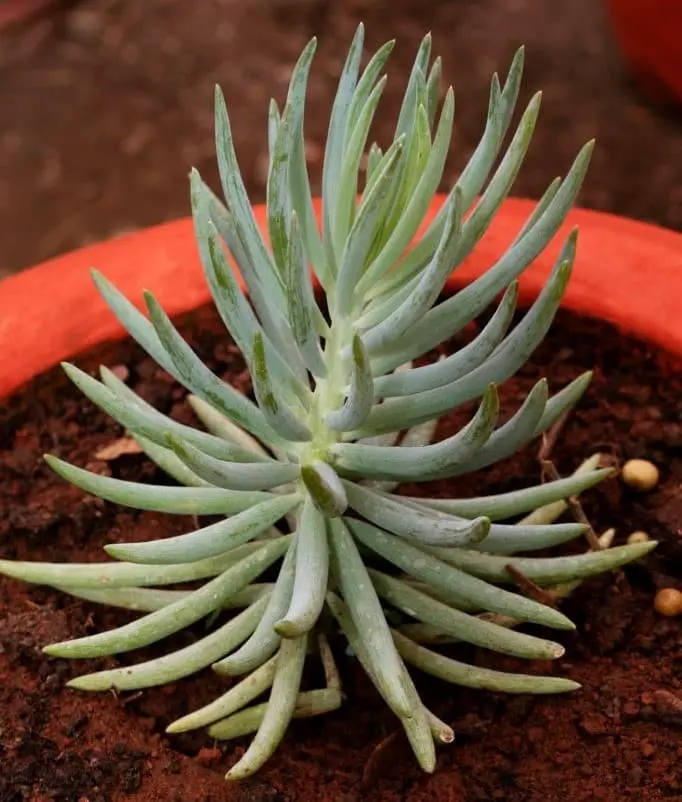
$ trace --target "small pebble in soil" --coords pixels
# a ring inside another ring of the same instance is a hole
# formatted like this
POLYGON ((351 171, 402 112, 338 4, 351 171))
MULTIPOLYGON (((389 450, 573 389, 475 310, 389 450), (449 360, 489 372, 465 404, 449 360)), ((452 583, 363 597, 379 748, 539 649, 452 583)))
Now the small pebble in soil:
POLYGON ((126 365, 119 364, 111 367, 110 370, 119 380, 125 382, 129 377, 129 371, 126 365))
POLYGON ((670 617, 676 616, 682 613, 682 592, 673 588, 665 588, 658 591, 654 601, 654 606, 657 612, 663 615, 670 617))
POLYGON ((635 531, 628 536, 627 541, 629 545, 646 542, 650 540, 649 536, 646 532, 642 531, 635 531))
POLYGON ((199 764, 205 766, 209 766, 214 764, 219 761, 222 756, 222 751, 218 748, 213 748, 203 747, 198 753, 196 759, 199 764))
POLYGON ((641 752, 644 758, 648 758, 652 757, 656 750, 654 745, 649 742, 643 742, 641 745, 641 752))
POLYGON ((639 459, 631 459, 626 462, 623 467, 621 472, 623 482, 632 489, 639 492, 647 492, 651 490, 658 484, 659 478, 659 470, 653 463, 647 460, 639 459))

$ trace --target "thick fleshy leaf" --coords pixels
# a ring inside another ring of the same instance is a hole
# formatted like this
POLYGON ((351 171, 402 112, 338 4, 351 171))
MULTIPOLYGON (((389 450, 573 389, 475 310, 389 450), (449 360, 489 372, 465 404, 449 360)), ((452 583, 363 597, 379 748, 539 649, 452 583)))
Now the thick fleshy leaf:
POLYGON ((179 460, 171 450, 162 447, 139 435, 133 435, 133 438, 138 444, 144 453, 159 467, 166 473, 173 478, 180 484, 189 487, 211 487, 210 483, 205 481, 195 474, 183 463, 179 460))
POLYGON ((373 672, 382 693, 396 714, 401 718, 410 718, 414 713, 413 705, 405 685, 402 663, 393 645, 384 614, 364 563, 344 522, 334 518, 328 524, 331 564, 333 573, 349 610, 353 622, 361 633, 372 661, 373 672))
POLYGON ((186 563, 219 555, 254 539, 280 520, 300 503, 301 497, 298 493, 285 496, 276 496, 217 523, 185 534, 157 540, 105 545, 106 552, 116 559, 153 565, 186 563))
POLYGON ((586 371, 550 399, 547 403, 544 412, 535 432, 536 436, 549 428, 555 423, 580 400, 590 383, 593 375, 593 371, 586 371))
POLYGON ((370 575, 377 591, 382 598, 408 615, 421 621, 427 622, 459 640, 496 651, 527 659, 555 659, 560 657, 566 652, 560 644, 516 632, 454 609, 401 581, 384 573, 370 569, 370 575))
POLYGON ((313 211, 309 184, 305 162, 304 121, 305 101, 310 63, 317 46, 317 41, 314 36, 302 53, 292 73, 288 90, 286 103, 291 109, 291 126, 292 146, 288 155, 289 187, 292 211, 296 211, 303 224, 303 231, 311 235, 309 242, 312 246, 310 256, 314 263, 318 266, 318 255, 323 257, 322 248, 313 211), (307 230, 310 222, 310 231, 307 230))
POLYGON ((303 249, 303 243, 295 211, 291 218, 288 246, 284 267, 286 279, 286 293, 288 314, 294 338, 306 367, 316 377, 325 377, 327 372, 320 345, 314 326, 314 321, 320 313, 316 304, 303 249))
POLYGON ((271 686, 274 677, 276 662, 276 658, 272 657, 243 680, 232 687, 224 694, 213 702, 174 721, 166 729, 167 734, 176 734, 204 727, 230 715, 243 707, 255 699, 271 686))
MULTIPOLYGON (((489 518, 475 519, 481 522, 481 529, 487 533, 478 542, 474 536, 467 545, 468 548, 492 553, 508 554, 518 551, 530 551, 542 549, 566 542, 582 535, 588 526, 578 523, 548 524, 519 522, 514 524, 490 524, 489 518)), ((417 526, 426 528, 426 536, 415 539, 437 545, 439 539, 445 539, 446 535, 440 532, 438 524, 432 520, 431 513, 437 509, 421 503, 420 499, 389 495, 380 491, 376 494, 394 509, 394 513, 402 512, 403 518, 399 521, 398 528, 408 527, 408 520, 417 519, 417 526), (428 521, 433 521, 431 530, 426 526, 428 521), (400 504, 400 510, 394 505, 400 504)), ((383 528, 398 534, 402 533, 388 524, 388 520, 383 523, 378 520, 378 515, 373 513, 365 516, 383 528)), ((456 514, 450 513, 454 517, 445 519, 452 527, 456 520, 462 525, 473 523, 466 518, 459 518, 456 514)), ((372 512, 371 502, 365 501, 365 508, 372 512)), ((352 494, 348 493, 353 507, 352 494)))
POLYGON ((232 780, 244 779, 254 774, 273 753, 279 744, 293 715, 297 701, 306 653, 307 635, 300 638, 282 641, 277 657, 271 695, 256 735, 245 753, 238 762, 227 774, 225 778, 232 780))
POLYGON ((66 684, 70 687, 87 691, 102 691, 112 689, 124 691, 153 687, 176 681, 201 670, 234 648, 247 637, 256 625, 267 602, 267 596, 257 601, 240 614, 207 636, 184 648, 139 664, 102 671, 72 679, 66 684))
POLYGON ((420 117, 423 121, 426 114, 422 107, 425 103, 425 73, 426 65, 421 55, 424 51, 424 46, 431 48, 427 37, 423 42, 414 64, 405 93, 396 128, 395 139, 403 137, 405 146, 396 175, 384 205, 382 226, 372 249, 372 260, 383 248, 400 221, 406 207, 406 194, 413 189, 416 182, 417 164, 421 156, 430 147, 430 140, 427 123, 420 125, 420 117))
MULTIPOLYGON (((401 721, 411 746, 423 770, 429 772, 435 769, 435 752, 433 740, 430 733, 434 718, 423 706, 404 664, 399 660, 406 692, 410 699, 413 715, 408 718, 402 718, 401 721)), ((348 606, 334 593, 330 592, 327 597, 327 605, 337 621, 351 648, 385 702, 391 706, 390 700, 384 693, 382 680, 380 676, 381 668, 376 666, 377 658, 371 651, 370 645, 362 635, 355 622, 348 606)))
MULTIPOLYGON (((485 444, 491 435, 499 410, 499 403, 496 388, 492 385, 486 389, 481 403, 472 421, 454 435, 438 443, 426 446, 408 447, 401 448, 363 445, 356 443, 337 443, 330 450, 335 465, 338 469, 368 478, 422 481, 430 479, 434 474, 454 472, 462 465, 468 463, 485 444)), ((386 431, 402 428, 400 417, 390 418, 386 422, 386 431)), ((374 408, 379 411, 383 404, 374 408)))
POLYGON ((271 458, 263 445, 251 435, 233 423, 212 406, 196 396, 190 395, 186 399, 193 411, 210 433, 221 439, 239 446, 251 457, 251 461, 268 462, 271 458))
POLYGON ((531 390, 520 409, 502 426, 497 429, 483 446, 470 460, 447 472, 442 471, 431 474, 430 479, 448 478, 470 472, 480 467, 495 463, 524 446, 534 438, 537 432, 537 428, 546 408, 548 391, 546 380, 542 379, 531 390))
POLYGON ((372 56, 359 79, 353 98, 349 114, 348 132, 354 131, 359 117, 365 105, 367 100, 375 86, 384 67, 395 45, 395 40, 389 40, 372 56))
POLYGON ((483 543, 471 545, 467 548, 498 554, 512 554, 516 552, 535 551, 548 548, 568 542, 577 538, 584 534, 588 527, 584 524, 576 523, 567 523, 547 525, 526 525, 519 523, 515 524, 492 524, 488 535, 483 543))
POLYGON ((442 74, 442 61, 439 55, 434 61, 428 76, 426 90, 429 124, 432 128, 435 121, 439 99, 440 91, 440 85, 442 74))
POLYGON ((414 190, 422 174, 431 150, 431 138, 426 107, 426 90, 424 74, 420 71, 417 76, 413 96, 415 104, 411 123, 406 133, 406 147, 399 174, 386 209, 385 224, 375 253, 386 244, 388 239, 398 226, 414 190))
POLYGON ((289 248, 288 233, 292 208, 289 191, 290 185, 289 173, 291 157, 297 146, 296 138, 301 136, 304 106, 309 71, 316 48, 317 41, 313 38, 303 51, 292 72, 286 105, 279 121, 271 152, 267 188, 268 227, 272 251, 275 262, 282 275, 285 271, 286 256, 289 248))
POLYGON ((295 139, 295 148, 290 158, 289 175, 292 206, 298 218, 305 244, 306 254, 321 285, 326 291, 330 292, 333 282, 333 277, 330 270, 322 241, 314 208, 306 164, 305 144, 301 120, 301 125, 295 139))
MULTIPOLYGON (((207 578, 218 575, 244 558, 261 550, 264 544, 259 542, 245 544, 219 556, 182 565, 152 566, 129 563, 73 563, 65 564, 0 560, 0 573, 32 583, 78 591, 82 588, 96 591, 121 588, 167 585, 207 578)), ((283 550, 287 547, 290 537, 284 536, 279 541, 283 550)), ((161 609, 157 605, 152 609, 161 609)))
MULTIPOLYGON (((468 256, 487 230, 508 194, 521 167, 532 138, 539 111, 540 97, 538 93, 530 102, 520 121, 516 132, 505 155, 482 196, 467 219, 457 243, 457 247, 452 254, 449 263, 452 271, 468 256)), ((451 202, 456 193, 461 197, 460 204, 464 204, 463 189, 456 184, 447 202, 451 202)), ((442 211, 444 218, 444 225, 447 226, 447 211, 442 211)))
POLYGON ((518 286, 515 281, 506 291, 497 310, 478 336, 470 343, 439 362, 379 377, 375 382, 375 393, 377 397, 401 396, 430 390, 438 386, 456 381, 481 366, 493 352, 501 342, 510 324, 515 310, 518 291, 518 286))
POLYGON ((371 184, 374 178, 376 171, 382 160, 383 152, 375 141, 370 147, 367 156, 366 179, 366 188, 371 184))
MULTIPOLYGON (((76 586, 64 587, 58 585, 57 590, 88 601, 138 612, 152 612, 167 606, 187 596, 191 591, 158 589, 154 588, 132 587, 124 587, 100 590, 76 586)), ((272 583, 252 583, 228 599, 223 606, 224 610, 241 608, 250 606, 259 599, 270 594, 274 587, 272 583)), ((254 551, 261 544, 256 544, 254 551)))
MULTIPOLYGON (((256 332, 264 333, 237 281, 236 276, 218 239, 218 231, 210 216, 212 192, 202 181, 197 171, 192 171, 191 177, 193 221, 201 260, 209 288, 221 318, 245 358, 250 359, 253 338, 256 332)), ((281 343, 275 349, 266 336, 266 341, 274 372, 282 386, 294 403, 301 401, 305 402, 308 389, 302 382, 280 351, 281 343)))
POLYGON ((412 278, 408 280, 392 293, 387 293, 375 299, 366 305, 362 313, 357 319, 355 324, 357 329, 364 332, 371 329, 392 314, 408 299, 419 283, 421 271, 427 266, 420 264, 420 270, 412 278))
POLYGON ((166 436, 169 431, 193 444, 197 448, 215 457, 229 460, 251 462, 260 459, 242 448, 226 442, 213 436, 176 422, 151 407, 103 367, 102 372, 105 384, 99 382, 74 366, 64 363, 62 367, 72 382, 95 404, 134 434, 138 434, 161 446, 166 448, 166 436))
POLYGON ((465 206, 469 205, 482 187, 496 159, 512 118, 518 97, 523 73, 525 52, 522 46, 514 55, 504 87, 500 89, 498 76, 494 73, 491 83, 490 98, 485 129, 482 137, 472 156, 469 160, 458 181, 464 195, 465 206))
POLYGON ((340 185, 345 143, 354 93, 356 89, 364 41, 364 27, 361 22, 357 29, 350 47, 340 78, 332 108, 325 149, 322 180, 323 218, 323 241, 328 264, 333 277, 337 274, 337 265, 341 255, 335 252, 334 233, 334 220, 337 207, 338 191, 340 185))
POLYGON ((510 456, 553 425, 579 401, 589 384, 592 374, 588 371, 547 401, 547 387, 545 379, 538 382, 526 399, 520 410, 505 424, 497 430, 469 463, 448 476, 452 476, 486 467, 510 456))
POLYGON ((280 542, 274 540, 263 544, 260 549, 240 561, 200 588, 174 603, 114 630, 48 646, 43 650, 53 656, 85 658, 127 652, 158 641, 188 626, 221 607, 225 600, 251 582, 282 555, 285 546, 280 542))
POLYGON ((350 507, 364 517, 384 529, 405 538, 427 544, 460 546, 465 544, 478 543, 487 537, 490 527, 490 522, 488 518, 464 519, 431 509, 401 502, 400 498, 374 491, 351 482, 346 482, 345 487, 350 507))
MULTIPOLYGON (((338 190, 337 204, 335 213, 334 236, 340 253, 353 223, 357 191, 357 180, 361 159, 366 145, 369 132, 373 119, 387 80, 385 75, 372 90, 362 106, 356 119, 351 119, 352 128, 347 131, 347 141, 344 154, 341 176, 341 184, 338 190)), ((356 98, 361 90, 358 86, 356 98)))
POLYGON ((365 191, 340 259, 339 274, 335 292, 334 313, 340 316, 346 316, 352 311, 357 293, 357 284, 365 269, 370 252, 380 230, 383 219, 384 208, 399 167, 404 145, 404 139, 397 139, 390 147, 374 171, 371 185, 365 191))
POLYGON ((280 568, 275 586, 260 621, 247 641, 235 652, 213 665, 213 671, 224 676, 235 676, 252 671, 274 655, 280 645, 280 638, 273 626, 284 615, 290 604, 295 574, 296 547, 294 539, 288 549, 280 568))
POLYGON ((79 468, 49 455, 45 455, 45 460, 51 468, 63 478, 85 491, 105 500, 142 510, 148 510, 183 515, 196 515, 233 514, 273 498, 272 494, 256 491, 238 491, 219 488, 207 488, 175 487, 163 485, 150 485, 107 477, 79 468))
POLYGON ((465 687, 485 689, 504 693, 543 694, 570 692, 580 688, 579 684, 568 679, 535 675, 512 674, 465 664, 436 653, 417 644, 393 630, 393 637, 400 654, 407 662, 432 675, 451 683, 465 687))
POLYGON ((419 497, 409 498, 423 505, 465 517, 484 515, 494 521, 512 517, 579 494, 613 475, 614 470, 609 468, 574 473, 572 476, 532 487, 489 496, 465 499, 447 499, 419 497))
MULTIPOLYGON (((382 443, 381 436, 375 438, 377 442, 365 441, 358 441, 364 444, 371 445, 387 445, 392 444, 401 447, 422 447, 431 444, 437 427, 437 421, 429 421, 411 428, 406 431, 399 444, 397 443, 400 433, 395 433, 395 441, 388 440, 382 443)), ((398 485, 400 481, 394 480, 371 480, 360 480, 361 485, 385 492, 392 492, 398 485)))
POLYGON ((162 344, 169 354, 188 389, 218 409, 235 423, 266 442, 277 444, 281 442, 276 433, 271 429, 263 415, 254 404, 239 392, 218 377, 204 364, 180 335, 154 297, 149 293, 144 293, 152 323, 162 344))
MULTIPOLYGON (((277 345, 285 358, 284 363, 289 365, 296 374, 302 376, 302 367, 285 314, 285 304, 283 280, 258 228, 237 162, 227 110, 221 90, 216 86, 215 107, 216 147, 219 172, 229 211, 223 220, 226 241, 230 250, 237 260, 240 271, 248 288, 250 297, 266 336, 277 345)), ((216 219, 215 224, 222 233, 221 227, 216 219)))
MULTIPOLYGON (((229 740, 246 735, 259 729, 263 722, 270 703, 266 702, 242 710, 218 722, 209 728, 208 734, 217 740, 229 740)), ((341 692, 337 689, 316 689, 316 690, 301 692, 297 695, 291 715, 291 719, 309 718, 331 712, 339 708, 342 702, 341 692)), ((238 779, 228 773, 225 779, 238 779)))
POLYGON ((575 629, 571 621, 558 611, 535 601, 496 587, 476 577, 471 576, 402 539, 389 534, 369 524, 348 518, 347 523, 356 538, 365 546, 401 568, 405 572, 429 584, 438 591, 439 597, 456 607, 463 605, 467 610, 473 605, 480 609, 511 616, 527 622, 540 624, 559 629, 575 629))
POLYGON ((298 467, 294 464, 271 461, 254 463, 229 462, 212 457, 195 448, 173 434, 168 434, 166 440, 171 450, 188 469, 213 486, 237 490, 267 490, 294 481, 298 475, 298 467))
POLYGON ((296 417, 282 400, 274 385, 269 372, 267 358, 262 335, 257 333, 254 338, 252 353, 252 367, 251 372, 255 393, 260 409, 267 423, 277 434, 281 439, 293 441, 307 441, 311 440, 311 434, 306 424, 296 417))
POLYGON ((414 325, 431 307, 438 297, 452 268, 452 259, 462 232, 462 216, 463 212, 461 191, 456 190, 449 201, 443 233, 430 263, 421 274, 419 281, 407 299, 385 319, 364 334, 363 338, 369 351, 378 352, 400 337, 414 325))
POLYGON ((260 326, 238 283, 227 257, 220 244, 216 228, 210 217, 210 191, 203 182, 198 171, 192 170, 190 180, 194 231, 203 268, 215 305, 222 319, 235 342, 245 356, 249 356, 253 336, 260 326))
POLYGON ((576 236, 575 231, 566 243, 553 272, 535 303, 520 323, 487 360, 474 370, 457 380, 444 383, 448 371, 447 360, 436 364, 433 371, 437 385, 432 389, 389 401, 375 407, 366 420, 365 427, 374 431, 382 431, 387 426, 394 429, 394 420, 403 420, 405 425, 412 425, 438 416, 479 396, 491 382, 502 383, 516 373, 525 363, 545 335, 556 313, 568 281, 575 252, 576 236))
POLYGON ((246 260, 246 264, 240 264, 240 268, 249 287, 261 321, 266 327, 270 324, 271 318, 260 294, 268 286, 273 294, 276 308, 282 309, 284 300, 282 279, 277 272, 273 259, 261 236, 241 174, 235 153, 230 121, 222 91, 216 85, 215 94, 215 119, 216 151, 219 170, 222 185, 237 239, 241 244, 246 260), (251 281, 247 280, 247 273, 250 273, 251 281))
MULTIPOLYGON (((368 269, 358 288, 361 294, 371 289, 391 267, 411 242, 423 218, 442 177, 451 139, 454 114, 454 93, 450 87, 447 93, 434 139, 427 162, 416 186, 413 190, 398 223, 381 251, 368 269)), ((434 250, 440 235, 438 230, 438 236, 433 245, 434 250)))
POLYGON ((562 185, 562 181, 561 177, 556 177, 549 185, 535 206, 532 212, 517 235, 513 244, 518 242, 531 230, 544 214, 554 199, 558 191, 562 185))
POLYGON ((268 148, 269 160, 272 161, 276 138, 277 136, 277 130, 280 120, 281 114, 277 102, 271 97, 268 109, 268 148))
POLYGON ((654 541, 644 542, 574 555, 549 558, 516 557, 512 558, 480 553, 463 549, 433 549, 433 553, 440 558, 472 575, 489 581, 513 583, 514 579, 506 567, 510 565, 536 584, 551 585, 589 576, 611 570, 646 555, 658 544, 654 541))
POLYGON ((394 137, 410 133, 410 128, 413 123, 415 109, 420 99, 416 90, 418 83, 427 74, 432 44, 432 35, 428 32, 421 41, 415 57, 405 90, 396 126, 394 137))
POLYGON ((344 160, 342 174, 343 185, 339 191, 339 199, 335 214, 336 224, 335 229, 337 237, 346 238, 353 222, 356 211, 356 198, 358 187, 358 174, 370 124, 375 112, 377 103, 384 87, 376 87, 379 76, 394 46, 394 41, 389 41, 381 47, 369 61, 359 80, 353 96, 344 146, 344 160))
POLYGON ((312 464, 301 466, 301 478, 316 507, 327 517, 332 518, 342 515, 347 507, 347 500, 344 486, 334 469, 328 463, 316 459, 312 464))
POLYGON ((98 291, 111 311, 132 338, 163 368, 181 384, 182 380, 172 360, 166 352, 149 320, 121 293, 99 271, 92 269, 91 274, 98 291))
POLYGON ((402 340, 394 345, 394 351, 381 362, 381 373, 387 372, 395 366, 425 353, 461 329, 482 312, 502 290, 518 277, 533 260, 542 252, 561 226, 576 197, 584 179, 595 143, 590 142, 582 148, 558 191, 544 213, 524 237, 514 243, 487 272, 452 297, 437 305, 424 316, 402 340))
POLYGON ((353 338, 352 349, 350 361, 351 375, 350 387, 345 400, 341 408, 328 412, 325 416, 325 423, 331 429, 344 432, 353 430, 361 426, 372 408, 374 397, 374 385, 369 356, 360 335, 355 334, 353 338))
MULTIPOLYGON (((523 68, 524 53, 522 48, 515 54, 504 89, 500 90, 499 80, 496 74, 492 77, 486 126, 483 135, 472 156, 462 172, 456 184, 462 192, 465 209, 469 206, 480 191, 496 159, 512 116, 518 95, 523 68)), ((402 282, 405 276, 414 276, 414 270, 427 263, 440 237, 445 220, 445 209, 442 208, 421 239, 400 261, 386 278, 375 285, 375 293, 378 295, 402 282)))
POLYGON ((275 625, 275 630, 281 637, 296 638, 310 631, 317 621, 324 605, 327 588, 329 558, 325 518, 309 498, 303 503, 303 509, 296 535, 296 556, 295 577, 291 599, 287 612, 275 625))

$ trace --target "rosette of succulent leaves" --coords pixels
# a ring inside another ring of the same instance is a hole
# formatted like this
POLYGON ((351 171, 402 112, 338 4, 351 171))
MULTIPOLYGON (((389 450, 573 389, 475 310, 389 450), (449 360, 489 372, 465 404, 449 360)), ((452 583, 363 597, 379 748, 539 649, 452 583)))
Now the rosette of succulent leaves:
POLYGON ((257 732, 246 752, 226 777, 239 780, 255 772, 275 750, 292 718, 315 715, 340 706, 342 690, 326 635, 340 631, 401 724, 424 771, 435 767, 435 743, 452 741, 453 731, 422 704, 408 665, 460 685, 520 693, 564 692, 579 686, 562 678, 498 672, 458 662, 429 648, 442 639, 463 641, 516 657, 546 660, 562 656, 561 645, 511 628, 526 622, 564 631, 574 626, 559 610, 512 590, 509 563, 540 587, 576 581, 642 556, 656 544, 646 543, 555 557, 516 556, 564 543, 585 533, 580 523, 529 522, 518 517, 592 487, 610 472, 589 466, 570 477, 503 494, 473 498, 410 497, 392 492, 401 484, 458 477, 509 457, 559 420, 581 397, 591 377, 585 374, 550 397, 546 380, 539 380, 520 407, 500 423, 496 386, 518 372, 545 336, 570 276, 578 233, 570 233, 542 292, 517 325, 512 325, 519 276, 556 234, 582 185, 593 143, 581 149, 565 178, 553 181, 508 249, 482 276, 443 301, 440 296, 448 275, 475 249, 508 194, 530 143, 540 104, 539 93, 527 105, 500 159, 521 82, 523 51, 517 52, 503 87, 494 75, 482 139, 436 215, 414 242, 441 180, 453 128, 454 93, 440 94, 441 60, 430 61, 430 36, 423 39, 405 90, 393 141, 387 148, 367 144, 370 126, 385 85, 383 69, 393 43, 383 46, 361 71, 363 27, 358 29, 345 63, 331 113, 323 165, 321 223, 317 223, 305 161, 303 104, 316 41, 308 43, 293 71, 284 108, 269 106, 268 246, 260 234, 237 163, 223 94, 216 94, 216 146, 225 204, 192 172, 191 201, 198 250, 217 310, 250 369, 254 401, 202 364, 150 293, 145 317, 99 273, 94 281, 111 310, 149 355, 191 392, 190 401, 205 430, 179 424, 153 408, 104 367, 99 381, 69 364, 65 371, 86 396, 128 430, 149 457, 183 486, 147 485, 97 475, 47 456, 54 471, 91 494, 138 509, 220 519, 181 536, 106 546, 111 562, 71 564, 1 561, 1 572, 93 601, 139 611, 140 618, 117 629, 45 647, 49 655, 85 659, 143 648, 207 617, 214 628, 191 645, 152 660, 79 677, 68 684, 81 690, 141 689, 175 681, 207 667, 236 680, 222 697, 170 724, 171 734, 205 726, 217 740, 257 732), (414 364, 495 304, 491 318, 470 342, 445 358, 414 364), (469 422, 450 437, 432 443, 439 416, 471 401, 478 402, 469 422), (322 658, 326 687, 301 690, 304 662, 310 652, 322 658))

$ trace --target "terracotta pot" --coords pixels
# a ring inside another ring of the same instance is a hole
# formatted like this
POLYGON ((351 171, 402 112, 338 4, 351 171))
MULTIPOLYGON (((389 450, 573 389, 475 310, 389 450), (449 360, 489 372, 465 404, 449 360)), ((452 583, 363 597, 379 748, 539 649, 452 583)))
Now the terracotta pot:
POLYGON ((608 0, 609 14, 622 51, 644 91, 655 101, 682 103, 682 2, 678 0, 608 0))
MULTIPOLYGON (((191 221, 184 219, 88 247, 57 258, 0 282, 0 398, 61 361, 100 343, 122 337, 124 332, 95 290, 89 271, 95 265, 130 299, 141 304, 141 289, 150 288, 171 316, 195 309, 210 299, 198 259, 191 221)), ((548 275, 562 239, 574 225, 580 226, 578 257, 563 305, 579 313, 610 322, 625 332, 682 356, 682 235, 653 226, 605 214, 576 209, 571 214, 552 244, 524 274, 520 282, 520 302, 526 306, 537 294, 548 275)), ((467 283, 490 267, 511 242, 534 206, 534 201, 510 199, 505 202, 492 227, 469 259, 453 273, 449 281, 450 290, 467 283)), ((443 203, 442 197, 435 200, 425 226, 443 203)), ((260 226, 265 226, 264 207, 254 208, 260 226)))

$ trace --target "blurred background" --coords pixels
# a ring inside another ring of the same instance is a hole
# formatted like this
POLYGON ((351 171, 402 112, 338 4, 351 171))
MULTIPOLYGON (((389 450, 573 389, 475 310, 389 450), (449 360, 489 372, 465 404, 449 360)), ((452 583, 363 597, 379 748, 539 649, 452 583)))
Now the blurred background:
MULTIPOLYGON (((605 0, 194 0, 0 0, 0 277, 84 244, 188 214, 188 169, 195 165, 215 187, 212 86, 218 82, 225 90, 244 176, 254 202, 265 200, 266 128, 268 98, 283 99, 291 67, 308 38, 316 34, 320 42, 310 82, 306 122, 307 150, 314 188, 318 186, 328 113, 341 64, 358 21, 365 20, 369 49, 394 36, 399 40, 388 67, 389 81, 374 136, 382 143, 392 136, 398 105, 418 42, 426 31, 433 31, 435 53, 444 57, 444 87, 453 82, 456 93, 456 131, 445 183, 449 185, 472 151, 483 129, 490 76, 496 70, 505 75, 516 47, 527 45, 523 101, 539 88, 544 90, 543 109, 528 158, 513 194, 537 198, 555 175, 565 172, 581 143, 594 136, 599 143, 580 204, 682 230, 682 116, 675 104, 675 84, 656 72, 637 49, 661 54, 665 48, 648 26, 659 9, 675 7, 679 23, 682 0, 610 0, 610 5, 645 8, 645 23, 635 23, 629 44, 619 36, 605 0), (630 67, 634 52, 638 72, 630 67)), ((668 20, 667 27, 682 56, 681 28, 673 29, 668 20)))

